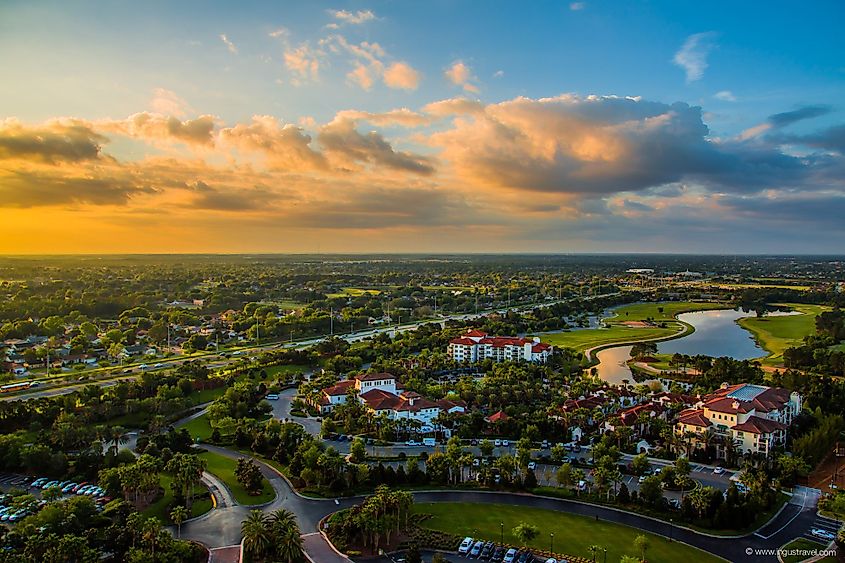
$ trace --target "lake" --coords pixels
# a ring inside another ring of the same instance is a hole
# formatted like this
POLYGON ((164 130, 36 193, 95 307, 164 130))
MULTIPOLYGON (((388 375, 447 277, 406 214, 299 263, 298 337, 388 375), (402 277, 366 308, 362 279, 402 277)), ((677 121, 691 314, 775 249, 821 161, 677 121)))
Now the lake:
MULTIPOLYGON (((766 355, 766 351, 757 345, 749 332, 739 326, 735 321, 741 318, 753 316, 755 312, 744 312, 737 310, 709 310, 678 314, 678 319, 688 323, 695 327, 695 332, 685 337, 658 343, 658 352, 667 354, 704 355, 715 357, 727 356, 738 360, 758 358, 766 355)), ((626 379, 631 384, 635 383, 633 376, 626 363, 630 358, 631 345, 624 345, 601 350, 595 355, 599 362, 596 367, 599 378, 613 385, 622 385, 626 379)), ((799 314, 796 312, 780 313, 775 312, 768 315, 799 314)))

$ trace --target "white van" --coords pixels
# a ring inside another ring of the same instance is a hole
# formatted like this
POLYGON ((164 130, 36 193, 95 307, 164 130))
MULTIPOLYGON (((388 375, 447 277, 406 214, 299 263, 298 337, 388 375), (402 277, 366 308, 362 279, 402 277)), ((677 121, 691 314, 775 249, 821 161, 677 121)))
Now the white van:
POLYGON ((435 438, 431 438, 427 437, 423 439, 423 444, 424 446, 433 447, 437 445, 435 438))

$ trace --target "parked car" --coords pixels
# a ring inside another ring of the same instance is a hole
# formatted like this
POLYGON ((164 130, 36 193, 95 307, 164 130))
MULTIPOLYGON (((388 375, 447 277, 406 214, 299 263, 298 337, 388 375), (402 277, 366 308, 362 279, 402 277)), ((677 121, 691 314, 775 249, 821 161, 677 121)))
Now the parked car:
POLYGON ((481 551, 480 558, 484 560, 489 560, 492 554, 494 548, 494 544, 488 540, 484 545, 481 551))
POLYGON ((502 440, 502 447, 509 447, 509 440, 502 440))
POLYGON ((480 555, 480 553, 483 548, 483 542, 479 541, 477 541, 473 546, 471 550, 470 551, 469 556, 473 558, 478 558, 480 555))
POLYGON ((831 541, 836 537, 833 533, 826 530, 820 529, 812 529, 811 534, 816 537, 829 541, 831 541))
POLYGON ((534 470, 536 467, 536 462, 534 461, 530 461, 527 466, 529 470, 534 470))
POLYGON ((525 551, 520 551, 517 559, 515 563, 533 563, 535 560, 533 554, 528 550, 523 550, 525 551))
POLYGON ((515 548, 510 548, 506 553, 503 560, 504 563, 515 563, 518 552, 515 548))
POLYGON ((264 397, 268 400, 277 400, 279 399, 279 395, 277 394, 269 394, 264 397))
POLYGON ((643 475, 638 478, 638 482, 639 484, 643 484, 647 478, 646 475, 643 475))
POLYGON ((39 487, 39 488, 43 485, 48 481, 48 478, 43 478, 43 477, 37 479, 31 483, 31 487, 39 487))
POLYGON ((411 439, 411 440, 406 441, 406 446, 410 446, 412 447, 421 445, 421 443, 415 440, 411 439))
POLYGON ((502 441, 499 439, 495 439, 494 444, 495 447, 501 447, 502 445, 502 441))
POLYGON ((505 555, 506 549, 502 546, 495 546, 494 550, 490 560, 495 563, 501 563, 505 555))
POLYGON ((714 467, 713 473, 719 475, 723 474, 725 470, 721 467, 716 467, 715 469, 714 467))
POLYGON ((459 546, 458 551, 459 554, 464 554, 464 555, 468 554, 471 549, 473 545, 473 538, 469 537, 466 537, 459 546))
POLYGON ((473 467, 479 467, 480 465, 480 459, 476 458, 473 461, 473 467))
POLYGON ((543 440, 541 444, 541 448, 544 449, 548 449, 549 447, 549 443, 547 440, 543 440))

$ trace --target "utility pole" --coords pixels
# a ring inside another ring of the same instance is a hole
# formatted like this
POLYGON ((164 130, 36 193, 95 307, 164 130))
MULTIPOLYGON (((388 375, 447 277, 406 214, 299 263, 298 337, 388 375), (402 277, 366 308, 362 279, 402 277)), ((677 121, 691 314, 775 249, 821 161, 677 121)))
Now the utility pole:
POLYGON ((330 307, 330 335, 334 336, 333 335, 333 308, 330 307))

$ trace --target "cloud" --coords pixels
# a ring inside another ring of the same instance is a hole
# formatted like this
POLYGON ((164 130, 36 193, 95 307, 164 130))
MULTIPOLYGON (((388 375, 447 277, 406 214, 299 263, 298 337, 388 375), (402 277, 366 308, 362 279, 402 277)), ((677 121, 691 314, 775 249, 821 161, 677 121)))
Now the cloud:
POLYGON ((127 205, 134 195, 155 192, 150 188, 136 184, 131 178, 113 177, 96 177, 73 175, 53 170, 29 171, 20 170, 7 173, 0 172, 0 207, 26 208, 59 206, 71 204, 100 205, 127 205))
POLYGON ((383 77, 385 84, 389 87, 395 89, 414 90, 418 87, 419 81, 419 73, 408 64, 404 62, 395 62, 385 69, 383 77))
POLYGON ((351 12, 346 10, 328 10, 328 13, 341 22, 346 24, 357 25, 376 19, 375 14, 370 10, 360 10, 355 12, 351 12))
POLYGON ((327 153, 347 166, 353 163, 367 163, 377 166, 382 166, 395 170, 422 175, 431 175, 435 171, 432 160, 428 157, 404 151, 397 151, 392 146, 382 135, 374 131, 364 134, 359 133, 356 129, 356 120, 341 116, 320 129, 318 137, 319 143, 327 153))
POLYGON ((569 9, 572 11, 579 11, 583 10, 586 6, 586 2, 571 2, 569 5, 569 9))
POLYGON ((836 125, 811 134, 801 135, 772 135, 767 139, 771 142, 779 144, 786 144, 801 145, 816 148, 836 151, 845 156, 845 125, 836 125))
POLYGON ((317 170, 327 168, 324 156, 310 147, 311 139, 301 128, 291 124, 282 124, 272 116, 255 115, 250 124, 241 124, 221 129, 219 134, 221 142, 232 146, 243 152, 263 154, 268 165, 276 169, 293 171, 317 170))
POLYGON ((503 70, 497 70, 493 75, 494 78, 500 78, 504 77, 505 73, 503 70))
POLYGON ((681 48, 674 56, 673 62, 685 70, 687 83, 699 80, 708 66, 707 57, 714 46, 714 40, 716 35, 712 32, 692 34, 686 40, 681 48))
POLYGON ((226 34, 220 34, 220 39, 226 46, 230 53, 234 54, 238 54, 238 49, 233 42, 229 40, 226 34))
POLYGON ((474 80, 470 67, 461 61, 455 61, 443 74, 455 85, 460 86, 466 91, 476 93, 480 90, 474 84, 470 81, 474 80))
POLYGON ((305 81, 311 80, 315 81, 319 79, 320 61, 321 53, 311 48, 307 41, 294 48, 287 48, 283 53, 285 67, 296 75, 294 83, 298 85, 305 81))
POLYGON ((368 91, 371 89, 374 82, 374 78, 371 74, 369 67, 357 62, 355 68, 347 74, 347 78, 352 82, 360 86, 363 90, 368 91))
POLYGON ((222 189, 213 187, 202 180, 198 180, 188 187, 196 195, 190 205, 196 209, 211 210, 227 212, 240 212, 266 209, 274 203, 278 195, 261 186, 250 188, 230 188, 222 189))
POLYGON ((155 113, 180 117, 184 116, 189 112, 193 113, 193 108, 182 98, 172 91, 162 88, 155 88, 153 91, 153 97, 150 102, 150 109, 155 113))
POLYGON ((464 98, 452 98, 426 104, 423 108, 423 112, 430 114, 437 117, 442 117, 456 115, 484 113, 485 105, 478 101, 464 98))
POLYGON ((284 27, 280 27, 268 33, 268 36, 274 38, 286 38, 290 36, 290 31, 284 27))
POLYGON ((0 159, 28 159, 53 164, 61 162, 75 162, 99 159, 102 144, 107 143, 108 139, 95 131, 91 125, 80 120, 52 120, 41 126, 29 127, 12 118, 4 120, 0 120, 0 159))
POLYGON ((213 134, 216 120, 214 116, 205 115, 183 121, 175 117, 142 112, 131 116, 125 120, 104 122, 98 125, 101 129, 122 134, 133 137, 165 141, 180 141, 190 145, 209 146, 213 144, 213 134))
POLYGON ((737 101, 737 99, 732 92, 727 90, 723 90, 716 93, 713 97, 716 99, 723 101, 733 102, 737 101))
POLYGON ((757 137, 766 132, 775 131, 789 126, 802 120, 811 119, 825 115, 832 111, 831 106, 813 105, 811 106, 806 106, 786 112, 770 115, 765 122, 752 127, 742 132, 738 137, 742 140, 746 140, 757 137))
POLYGON ((465 185, 480 185, 498 189, 600 197, 607 194, 646 190, 674 182, 691 181, 715 191, 750 192, 772 187, 802 184, 810 174, 807 161, 782 153, 771 146, 755 146, 740 142, 718 143, 709 140, 709 131, 702 119, 701 108, 681 103, 667 104, 631 98, 563 95, 539 100, 520 98, 485 106, 483 111, 454 119, 453 128, 433 133, 428 142, 441 150, 441 158, 451 164, 465 185))
POLYGON ((367 121, 375 125, 384 126, 398 125, 408 127, 416 127, 428 124, 432 121, 428 116, 415 112, 407 108, 401 108, 378 113, 354 110, 345 110, 337 113, 334 120, 354 120, 367 121))

